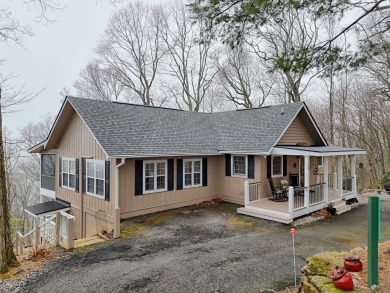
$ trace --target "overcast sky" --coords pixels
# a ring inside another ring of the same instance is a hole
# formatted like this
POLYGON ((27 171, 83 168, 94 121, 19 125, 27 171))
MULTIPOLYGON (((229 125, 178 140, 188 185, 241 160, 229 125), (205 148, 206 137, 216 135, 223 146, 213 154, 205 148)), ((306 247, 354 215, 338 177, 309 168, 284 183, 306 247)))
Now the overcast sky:
MULTIPOLYGON (((63 87, 72 88, 73 81, 77 79, 79 72, 93 56, 93 51, 101 34, 104 30, 110 16, 115 9, 108 1, 84 0, 68 0, 64 9, 50 16, 57 22, 46 25, 33 23, 33 37, 26 37, 23 41, 24 49, 13 44, 8 45, 0 44, 0 57, 7 60, 0 68, 3 75, 14 73, 20 76, 11 83, 16 87, 24 85, 26 92, 38 92, 42 89, 47 88, 36 98, 27 104, 20 106, 21 110, 17 112, 4 117, 4 125, 13 131, 23 127, 29 123, 39 121, 43 114, 50 112, 55 116, 60 108, 62 98, 59 93, 63 87)), ((21 1, 15 0, 11 1, 5 0, 6 4, 2 3, 0 7, 10 3, 13 14, 23 23, 31 23, 35 11, 29 11, 27 6, 21 1)))

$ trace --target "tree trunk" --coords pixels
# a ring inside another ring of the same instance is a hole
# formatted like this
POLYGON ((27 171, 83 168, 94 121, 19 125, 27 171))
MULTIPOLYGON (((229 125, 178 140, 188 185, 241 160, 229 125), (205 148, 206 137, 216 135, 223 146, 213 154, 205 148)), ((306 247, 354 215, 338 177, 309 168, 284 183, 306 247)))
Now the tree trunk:
POLYGON ((10 224, 10 217, 7 192, 6 180, 5 171, 4 150, 3 146, 2 125, 1 97, 1 87, 0 90, 0 234, 0 273, 7 273, 9 265, 13 266, 18 264, 16 257, 14 253, 13 248, 12 238, 10 224))

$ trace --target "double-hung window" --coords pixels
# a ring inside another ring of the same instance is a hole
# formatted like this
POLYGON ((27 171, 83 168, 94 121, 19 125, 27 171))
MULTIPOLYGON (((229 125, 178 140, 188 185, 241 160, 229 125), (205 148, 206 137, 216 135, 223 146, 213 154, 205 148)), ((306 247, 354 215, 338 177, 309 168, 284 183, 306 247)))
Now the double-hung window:
POLYGON ((104 197, 105 192, 104 194, 105 170, 105 166, 104 161, 88 160, 86 160, 86 190, 87 194, 92 195, 99 197, 104 197))
POLYGON ((149 193, 158 192, 167 190, 167 160, 155 160, 153 161, 143 161, 143 168, 144 172, 143 177, 144 185, 143 183, 144 188, 143 193, 149 193))
POLYGON ((272 176, 282 176, 283 168, 283 163, 282 156, 273 156, 272 159, 272 176))
POLYGON ((70 189, 75 190, 76 182, 76 168, 75 159, 73 158, 62 158, 62 186, 70 189))
POLYGON ((183 175, 184 185, 185 188, 192 187, 196 187, 201 186, 202 170, 202 161, 201 159, 187 160, 187 159, 183 161, 184 165, 183 175))
POLYGON ((232 155, 232 176, 241 177, 247 177, 247 164, 248 166, 247 156, 245 155, 232 155))

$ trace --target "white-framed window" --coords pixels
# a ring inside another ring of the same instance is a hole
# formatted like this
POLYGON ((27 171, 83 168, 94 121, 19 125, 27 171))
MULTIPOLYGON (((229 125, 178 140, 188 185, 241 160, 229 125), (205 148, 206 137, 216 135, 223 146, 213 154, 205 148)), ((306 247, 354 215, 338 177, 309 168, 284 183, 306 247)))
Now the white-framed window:
POLYGON ((272 159, 272 176, 275 177, 282 176, 283 174, 283 157, 281 156, 273 156, 272 159))
POLYGON ((167 191, 167 160, 148 160, 143 162, 143 193, 151 193, 156 192, 167 191))
POLYGON ((319 157, 317 157, 317 167, 323 167, 323 157, 321 156, 319 157))
POLYGON ((183 162, 184 167, 183 172, 183 184, 184 188, 195 187, 201 186, 202 172, 202 159, 184 159, 183 162))
POLYGON ((96 196, 100 198, 104 198, 105 186, 105 163, 104 161, 94 160, 88 160, 87 158, 86 163, 86 193, 89 195, 96 196))
POLYGON ((232 173, 231 171, 232 176, 239 177, 247 177, 247 171, 248 161, 248 157, 245 155, 232 155, 231 157, 232 163, 231 162, 232 169, 232 173))
POLYGON ((61 186, 68 189, 75 190, 76 184, 76 166, 75 159, 73 158, 67 158, 63 157, 62 160, 61 165, 62 163, 61 169, 62 173, 61 177, 62 182, 61 186))

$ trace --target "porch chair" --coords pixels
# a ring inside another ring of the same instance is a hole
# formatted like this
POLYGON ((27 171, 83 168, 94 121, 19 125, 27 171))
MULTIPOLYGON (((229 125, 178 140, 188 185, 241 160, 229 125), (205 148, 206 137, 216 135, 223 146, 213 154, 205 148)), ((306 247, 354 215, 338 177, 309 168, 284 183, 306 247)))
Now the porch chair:
POLYGON ((272 194, 273 196, 271 200, 274 201, 282 202, 283 201, 287 201, 288 199, 288 193, 287 195, 288 189, 281 187, 279 187, 275 188, 272 178, 268 178, 269 183, 272 191, 272 194))

